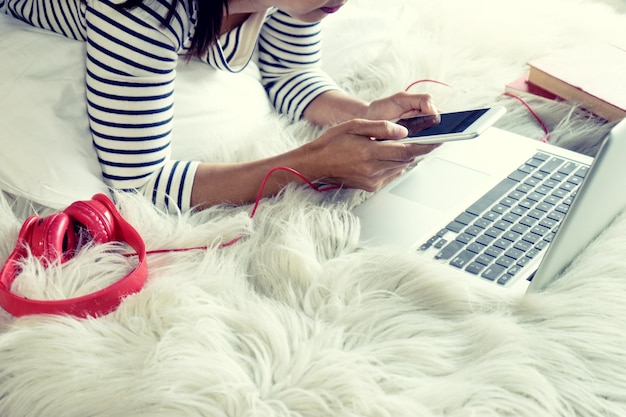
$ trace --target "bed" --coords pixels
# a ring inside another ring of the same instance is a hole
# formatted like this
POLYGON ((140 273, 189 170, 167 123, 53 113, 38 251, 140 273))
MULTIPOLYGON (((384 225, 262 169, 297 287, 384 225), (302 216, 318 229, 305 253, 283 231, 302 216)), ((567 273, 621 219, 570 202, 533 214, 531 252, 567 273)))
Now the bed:
MULTIPOLYGON (((0 310, 0 415, 10 417, 49 416, 597 416, 626 416, 626 216, 620 215, 573 263, 563 277, 543 292, 524 295, 504 294, 457 275, 437 262, 390 247, 361 248, 358 222, 350 209, 368 195, 351 189, 319 193, 305 186, 288 186, 277 197, 262 200, 253 218, 250 207, 217 207, 197 213, 161 213, 137 195, 118 195, 118 210, 141 234, 149 250, 210 247, 148 255, 149 277, 143 290, 128 297, 112 314, 95 318, 37 315, 16 318, 0 310), (238 236, 236 244, 220 247, 238 236)), ((395 0, 384 7, 375 0, 353 0, 339 13, 326 19, 324 65, 344 89, 368 100, 409 88, 433 94, 441 110, 499 103, 508 108, 496 127, 539 140, 545 135, 543 129, 522 102, 503 94, 505 84, 523 74, 530 59, 590 40, 626 39, 626 6, 622 0, 570 0, 478 1, 395 0)), ((13 248, 20 225, 29 214, 49 214, 104 190, 90 146, 82 96, 80 43, 30 28, 0 15, 0 105, 3 150, 0 162, 0 258, 4 260, 13 248)), ((292 124, 274 114, 255 82, 255 68, 250 68, 236 83, 225 74, 208 74, 194 62, 179 67, 177 132, 195 134, 175 146, 174 154, 212 160, 242 160, 276 154, 313 138, 320 132, 304 122, 292 124), (219 91, 229 112, 219 112, 197 97, 203 88, 219 91), (228 133, 230 142, 214 139, 228 133)), ((32 258, 25 261, 17 290, 31 297, 60 298, 93 291, 115 281, 133 267, 134 261, 98 246, 88 248, 62 267, 41 268, 32 258)), ((612 125, 569 103, 531 98, 527 101, 549 128, 551 142, 592 156, 612 125)))

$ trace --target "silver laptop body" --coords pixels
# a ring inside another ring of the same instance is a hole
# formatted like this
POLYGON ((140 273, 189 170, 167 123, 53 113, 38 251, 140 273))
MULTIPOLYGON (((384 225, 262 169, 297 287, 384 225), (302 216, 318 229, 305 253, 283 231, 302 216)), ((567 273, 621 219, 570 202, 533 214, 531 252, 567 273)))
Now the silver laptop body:
POLYGON ((354 209, 361 222, 361 243, 365 246, 394 245, 440 261, 472 278, 496 287, 518 291, 542 290, 563 271, 575 256, 581 252, 626 206, 626 120, 614 127, 594 158, 492 127, 475 139, 444 144, 429 155, 404 176, 373 195, 354 209))

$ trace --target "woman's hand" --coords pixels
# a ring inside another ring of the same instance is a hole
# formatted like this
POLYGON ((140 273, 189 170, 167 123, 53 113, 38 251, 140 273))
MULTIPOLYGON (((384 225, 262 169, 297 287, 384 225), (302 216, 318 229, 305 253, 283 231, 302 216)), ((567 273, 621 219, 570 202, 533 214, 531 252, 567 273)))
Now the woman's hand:
POLYGON ((373 101, 369 104, 364 117, 370 120, 389 120, 416 116, 422 114, 438 114, 438 111, 433 102, 432 97, 428 94, 412 94, 404 92, 400 92, 388 97, 373 101))
POLYGON ((375 100, 369 103, 357 98, 350 96, 340 90, 333 90, 323 93, 311 102, 304 112, 304 118, 314 124, 321 126, 331 126, 339 123, 358 118, 372 120, 391 120, 425 114, 439 114, 430 94, 415 94, 400 92, 390 96, 375 100))
POLYGON ((439 145, 423 145, 402 143, 395 140, 406 137, 408 132, 405 127, 383 120, 354 119, 330 128, 318 138, 299 149, 306 153, 300 171, 308 178, 334 184, 339 184, 372 192, 378 190, 402 174, 406 168, 439 145), (371 140, 372 138, 388 139, 384 141, 371 140))

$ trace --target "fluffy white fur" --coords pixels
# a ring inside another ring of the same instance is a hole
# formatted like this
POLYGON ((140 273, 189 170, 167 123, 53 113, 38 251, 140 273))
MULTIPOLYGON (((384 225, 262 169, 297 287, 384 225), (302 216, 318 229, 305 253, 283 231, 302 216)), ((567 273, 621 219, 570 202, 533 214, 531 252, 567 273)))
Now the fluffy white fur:
MULTIPOLYGON (((193 214, 162 214, 134 196, 119 196, 120 211, 141 232, 149 249, 218 245, 242 234, 244 239, 226 248, 150 255, 150 278, 144 290, 126 299, 119 309, 108 316, 84 320, 70 318, 33 316, 16 319, 0 311, 0 415, 10 417, 46 416, 464 416, 626 416, 626 260, 626 216, 622 216, 576 260, 566 276, 543 293, 516 297, 484 289, 427 259, 388 248, 361 249, 358 245, 359 227, 348 208, 364 195, 350 191, 319 194, 305 188, 288 187, 279 197, 263 200, 255 218, 248 218, 250 207, 234 208, 220 207, 193 214)), ((449 83, 451 87, 420 83, 414 91, 431 91, 442 109, 499 102, 510 109, 498 126, 540 139, 542 131, 517 100, 500 96, 505 83, 523 73, 526 60, 589 39, 626 39, 626 20, 623 1, 577 0, 473 1, 395 0, 390 3, 368 0, 353 0, 343 13, 328 19, 326 64, 344 88, 369 100, 402 89, 416 79, 429 78, 449 83)), ((130 268, 133 262, 100 247, 92 247, 64 266, 43 270, 29 259, 15 289, 30 296, 57 297, 81 294, 112 282, 130 268)), ((212 159, 245 159, 275 153, 314 137, 316 130, 302 122, 292 127, 274 117, 255 127, 255 135, 234 132, 238 147, 213 142, 209 148, 212 159)), ((610 126, 568 105, 534 100, 530 102, 550 126, 556 143, 592 154, 610 126)), ((27 202, 4 195, 0 198, 0 257, 10 254, 21 221, 36 208, 27 202)))

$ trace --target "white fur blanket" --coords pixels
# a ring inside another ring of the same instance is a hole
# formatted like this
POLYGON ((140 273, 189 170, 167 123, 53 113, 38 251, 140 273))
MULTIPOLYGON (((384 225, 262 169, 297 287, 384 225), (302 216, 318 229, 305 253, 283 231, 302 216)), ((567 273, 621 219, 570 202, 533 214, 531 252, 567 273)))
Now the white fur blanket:
MULTIPOLYGON (((306 188, 289 187, 276 198, 263 200, 254 219, 249 218, 250 207, 235 208, 219 207, 195 214, 163 215, 139 198, 120 195, 119 210, 140 231, 149 249, 190 247, 225 242, 242 233, 245 238, 226 248, 150 255, 150 278, 144 290, 127 298, 115 313, 95 319, 35 316, 16 319, 0 310, 0 415, 9 417, 166 416, 622 416, 626 415, 626 216, 621 216, 578 258, 566 276, 543 293, 508 297, 457 277, 437 264, 391 248, 358 248, 359 226, 348 209, 364 195, 349 191, 320 194, 306 188)), ((498 126, 539 139, 544 133, 518 101, 500 96, 505 83, 522 74, 528 59, 590 39, 626 39, 626 13, 623 1, 577 0, 393 0, 389 3, 372 0, 355 0, 344 11, 328 20, 326 65, 345 89, 368 99, 402 90, 415 79, 434 79, 452 85, 419 84, 414 90, 433 92, 441 108, 500 102, 510 109, 498 126)), ((37 263, 28 261, 18 290, 34 297, 60 297, 92 291, 115 280, 131 267, 131 261, 94 246, 61 268, 51 268, 37 275, 37 263)), ((553 131, 553 142, 591 154, 610 127, 566 104, 534 100, 530 102, 553 131)), ((286 127, 284 121, 273 117, 251 134, 238 139, 236 150, 214 143, 214 158, 241 159, 276 153, 316 134, 305 122, 286 127)), ((12 249, 20 224, 36 207, 3 193, 0 198, 0 256, 3 260, 12 249)))

